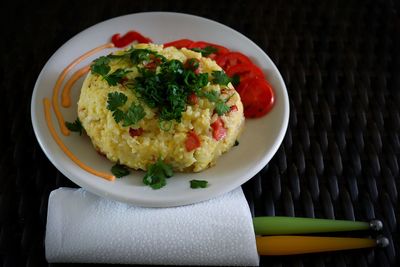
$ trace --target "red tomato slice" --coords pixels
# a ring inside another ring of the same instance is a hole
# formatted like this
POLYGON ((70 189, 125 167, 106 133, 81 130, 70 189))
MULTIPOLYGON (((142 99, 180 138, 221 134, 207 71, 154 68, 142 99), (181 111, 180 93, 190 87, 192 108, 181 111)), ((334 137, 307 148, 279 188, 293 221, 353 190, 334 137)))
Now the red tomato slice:
POLYGON ((230 52, 228 53, 222 54, 217 57, 216 61, 218 65, 226 71, 227 70, 231 67, 238 64, 253 64, 249 58, 245 55, 239 52, 230 52))
POLYGON ((111 40, 115 47, 121 48, 126 46, 135 41, 136 41, 139 43, 149 43, 153 41, 149 38, 145 37, 141 34, 135 31, 130 31, 121 37, 119 33, 113 35, 111 40))
POLYGON ((246 118, 257 118, 262 116, 268 113, 272 108, 274 104, 275 100, 274 92, 270 84, 266 80, 255 78, 247 80, 242 84, 239 92, 244 108, 244 114, 246 118))
POLYGON ((256 66, 257 65, 251 64, 241 63, 236 65, 232 66, 226 70, 226 74, 230 77, 237 75, 241 76, 240 77, 240 83, 245 81, 248 79, 256 78, 260 78, 265 79, 265 77, 261 69, 256 66))
POLYGON ((197 134, 192 130, 193 131, 188 132, 186 141, 185 142, 185 146, 187 151, 189 152, 199 147, 200 147, 201 143, 199 138, 197 134))
POLYGON ((220 116, 215 122, 211 124, 211 128, 213 129, 213 138, 218 141, 226 137, 227 131, 228 130, 224 127, 224 123, 220 116))
POLYGON ((164 44, 164 49, 165 47, 169 47, 171 46, 175 47, 179 49, 185 47, 187 48, 189 46, 193 43, 193 41, 189 39, 181 39, 177 40, 170 42, 164 44))
MULTIPOLYGON (((246 80, 242 82, 242 80, 235 88, 235 90, 240 94, 238 95, 242 96, 242 92, 248 87, 249 83, 250 80, 251 80, 253 79, 249 79, 246 82, 246 80)), ((256 78, 252 78, 254 79, 258 79, 257 76, 256 78)))
POLYGON ((198 41, 191 44, 188 48, 190 49, 194 48, 198 48, 202 49, 210 46, 216 48, 217 50, 216 52, 209 55, 208 57, 212 58, 213 60, 218 55, 224 54, 229 52, 229 49, 226 48, 220 45, 215 44, 202 41, 198 41))

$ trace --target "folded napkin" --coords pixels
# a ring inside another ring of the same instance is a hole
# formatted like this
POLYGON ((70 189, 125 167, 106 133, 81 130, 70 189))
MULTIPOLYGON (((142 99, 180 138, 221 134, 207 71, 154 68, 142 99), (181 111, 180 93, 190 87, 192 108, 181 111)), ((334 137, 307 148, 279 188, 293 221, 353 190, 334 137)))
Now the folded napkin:
POLYGON ((111 263, 132 264, 187 265, 228 265, 257 266, 259 263, 251 215, 241 187, 220 197, 196 204, 170 208, 142 208, 101 198, 82 189, 61 188, 51 192, 49 199, 47 224, 45 241, 46 257, 49 262, 111 263))

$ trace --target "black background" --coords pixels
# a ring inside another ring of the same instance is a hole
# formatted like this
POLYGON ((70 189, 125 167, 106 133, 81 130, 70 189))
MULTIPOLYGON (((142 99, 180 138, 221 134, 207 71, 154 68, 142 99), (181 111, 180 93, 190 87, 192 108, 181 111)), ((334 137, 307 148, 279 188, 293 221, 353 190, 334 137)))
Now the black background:
POLYGON ((75 186, 48 161, 38 145, 32 129, 30 115, 30 100, 36 78, 49 57, 64 43, 76 34, 90 26, 115 16, 147 11, 173 11, 198 15, 218 21, 244 34, 257 43, 274 60, 286 83, 290 100, 290 123, 284 142, 270 163, 243 187, 254 216, 277 215, 360 220, 381 219, 384 223, 383 234, 390 238, 390 246, 384 249, 364 250, 289 257, 261 257, 261 266, 396 266, 399 262, 399 191, 400 65, 400 22, 398 1, 261 1, 257 2, 231 1, 52 1, 26 2, 11 0, 1 4, 0 99, 0 215, 0 265, 5 266, 47 266, 44 256, 44 237, 48 196, 50 191, 61 186, 75 186))

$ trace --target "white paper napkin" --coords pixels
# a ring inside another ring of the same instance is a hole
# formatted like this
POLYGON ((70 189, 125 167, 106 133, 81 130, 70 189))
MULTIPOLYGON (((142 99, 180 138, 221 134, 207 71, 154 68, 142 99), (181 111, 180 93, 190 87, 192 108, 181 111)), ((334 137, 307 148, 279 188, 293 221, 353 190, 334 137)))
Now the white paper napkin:
POLYGON ((251 215, 241 188, 214 199, 196 204, 170 208, 142 208, 101 198, 81 189, 61 188, 51 192, 49 199, 47 225, 45 243, 47 261, 52 262, 109 263, 136 264, 181 265, 227 265, 258 266, 259 261, 251 215))

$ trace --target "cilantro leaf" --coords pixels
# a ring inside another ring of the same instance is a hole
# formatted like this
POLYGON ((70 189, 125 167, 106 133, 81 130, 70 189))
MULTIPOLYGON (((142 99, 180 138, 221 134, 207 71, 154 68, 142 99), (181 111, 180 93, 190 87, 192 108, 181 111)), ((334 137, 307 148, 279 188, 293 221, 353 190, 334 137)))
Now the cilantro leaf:
POLYGON ((107 75, 111 68, 110 67, 108 64, 109 64, 110 60, 108 57, 104 56, 101 57, 93 61, 92 66, 91 64, 90 68, 92 72, 100 75, 103 76, 107 75))
POLYGON ((132 71, 121 69, 119 68, 112 73, 102 77, 107 81, 109 85, 114 86, 121 82, 121 81, 127 73, 131 72, 132 71))
POLYGON ((190 187, 193 189, 202 188, 206 188, 208 184, 208 181, 204 180, 191 180, 190 183, 190 187))
POLYGON ((171 120, 176 119, 174 120, 180 121, 181 113, 185 110, 187 98, 187 94, 183 89, 183 88, 174 83, 170 83, 169 85, 168 83, 166 90, 167 90, 167 94, 165 102, 164 103, 168 104, 161 110, 160 115, 160 119, 163 120, 171 120))
POLYGON ((136 124, 139 121, 143 118, 146 114, 143 108, 140 104, 132 104, 124 115, 123 121, 123 125, 124 127, 136 124))
POLYGON ((225 73, 224 71, 213 71, 213 82, 215 82, 217 84, 223 85, 227 85, 231 80, 225 73))
POLYGON ((173 176, 174 174, 173 170, 171 165, 165 163, 159 159, 160 163, 159 162, 160 167, 163 171, 167 178, 169 178, 173 176))
POLYGON ((116 123, 123 121, 123 127, 129 126, 135 124, 139 121, 146 115, 142 106, 138 104, 138 105, 132 103, 126 112, 123 112, 119 107, 123 106, 127 101, 128 97, 124 94, 119 92, 113 92, 108 94, 107 105, 107 109, 113 112, 112 114, 116 123))
POLYGON ((116 165, 112 166, 111 171, 114 176, 118 178, 120 178, 129 174, 130 172, 128 168, 126 166, 118 164, 114 164, 116 165))
POLYGON ((125 115, 125 113, 121 110, 120 109, 116 109, 112 114, 114 119, 116 123, 118 123, 124 119, 125 115))
POLYGON ((126 103, 127 99, 127 97, 125 94, 118 92, 112 92, 108 94, 107 105, 107 109, 111 111, 115 111, 117 108, 122 106, 126 103))
POLYGON ((141 63, 144 61, 149 61, 150 59, 150 55, 152 55, 156 54, 155 52, 148 49, 133 49, 131 53, 130 54, 130 59, 133 64, 136 64, 141 63))
POLYGON ((166 180, 163 176, 158 173, 154 173, 151 175, 146 176, 143 180, 144 184, 148 185, 152 188, 155 189, 159 189, 165 186, 166 184, 166 180))
POLYGON ((206 57, 210 55, 211 54, 218 52, 218 49, 215 47, 211 46, 207 46, 203 48, 193 48, 190 50, 201 53, 202 55, 202 56, 206 57))
POLYGON ((199 90, 208 84, 208 73, 202 73, 197 75, 192 71, 185 71, 183 76, 184 85, 188 87, 189 91, 199 93, 199 90))
POLYGON ((174 175, 171 165, 167 164, 162 160, 158 159, 156 163, 150 165, 143 179, 143 183, 147 185, 148 185, 154 189, 159 189, 166 185, 166 179, 174 175))
POLYGON ((172 75, 183 74, 184 72, 184 66, 182 62, 178 60, 174 59, 173 59, 164 64, 164 72, 168 75, 172 75))
POLYGON ((219 95, 220 95, 218 91, 212 90, 213 91, 204 92, 200 95, 205 97, 211 102, 217 102, 219 99, 219 95))
POLYGON ((116 53, 107 55, 108 58, 113 59, 120 59, 128 57, 129 58, 131 54, 135 49, 132 46, 131 48, 127 50, 122 52, 123 51, 119 51, 116 53))
POLYGON ((74 132, 78 132, 80 136, 81 134, 82 136, 82 134, 84 130, 84 129, 78 117, 73 123, 69 122, 65 122, 65 126, 71 131, 74 132))
POLYGON ((214 102, 215 104, 215 110, 218 114, 220 116, 224 114, 230 110, 230 107, 226 105, 226 102, 219 98, 220 94, 220 93, 214 90, 207 92, 201 92, 200 95, 206 97, 210 102, 214 102))
POLYGON ((118 69, 113 72, 113 73, 109 74, 111 68, 109 65, 111 58, 115 58, 114 54, 108 56, 103 56, 99 58, 94 61, 90 68, 92 72, 102 76, 107 82, 109 85, 114 86, 121 81, 126 74, 131 72, 123 69, 118 69))
POLYGON ((229 111, 230 111, 230 107, 226 105, 224 101, 220 100, 216 102, 215 106, 215 110, 219 116, 221 116, 229 111))

